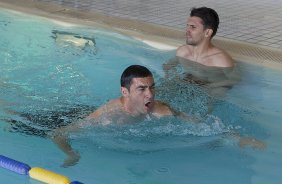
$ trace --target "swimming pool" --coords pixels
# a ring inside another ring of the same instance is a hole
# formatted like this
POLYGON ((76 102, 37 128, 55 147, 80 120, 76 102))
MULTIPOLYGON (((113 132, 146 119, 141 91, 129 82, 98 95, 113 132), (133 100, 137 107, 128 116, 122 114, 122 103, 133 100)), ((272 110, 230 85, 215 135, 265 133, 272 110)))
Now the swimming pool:
MULTIPOLYGON (((97 28, 58 24, 46 19, 3 10, 0 14, 1 43, 0 82, 0 116, 0 150, 1 154, 34 166, 42 167, 67 176, 72 180, 78 180, 85 183, 160 183, 164 184, 179 183, 244 183, 278 183, 282 179, 280 175, 282 149, 279 145, 281 138, 281 115, 282 107, 280 97, 282 86, 280 81, 281 75, 280 70, 272 70, 256 65, 252 65, 240 62, 239 67, 242 77, 242 81, 232 88, 223 100, 218 100, 211 115, 206 117, 201 126, 195 126, 170 118, 161 119, 160 121, 135 123, 128 125, 112 125, 104 127, 98 126, 80 134, 72 135, 72 146, 81 153, 81 160, 77 165, 66 168, 59 167, 65 156, 53 143, 48 137, 54 128, 76 121, 110 99, 119 96, 119 81, 120 75, 124 68, 132 64, 138 64, 145 65, 153 71, 156 79, 157 89, 161 89, 164 74, 162 68, 162 64, 175 55, 175 51, 165 51, 157 49, 124 35, 97 28), (255 150, 248 148, 242 149, 237 146, 237 142, 223 136, 225 132, 237 131, 244 135, 253 136, 267 143, 267 150, 255 150), (85 44, 84 39, 93 40, 92 44, 85 44), (68 40, 65 35, 70 36, 72 41, 68 40), (56 35, 53 33, 66 33, 56 35)), ((193 113, 200 114, 205 107, 203 102, 210 96, 197 88, 187 87, 184 96, 174 98, 189 100, 189 103, 172 104, 174 108, 187 111, 193 107, 193 113)), ((31 179, 0 168, 1 183, 40 183, 31 179)), ((159 91, 157 97, 162 97, 164 101, 171 101, 170 96, 159 91)))

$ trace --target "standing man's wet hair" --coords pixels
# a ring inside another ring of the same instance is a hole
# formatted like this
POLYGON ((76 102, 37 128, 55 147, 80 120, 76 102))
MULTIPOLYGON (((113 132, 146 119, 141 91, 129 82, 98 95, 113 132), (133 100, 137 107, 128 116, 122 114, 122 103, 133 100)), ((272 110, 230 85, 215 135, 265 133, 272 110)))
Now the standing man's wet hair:
POLYGON ((153 76, 149 69, 146 68, 146 67, 139 65, 132 65, 125 69, 121 76, 121 87, 124 87, 128 89, 129 90, 132 83, 132 79, 135 78, 143 78, 153 76))
POLYGON ((198 8, 192 8, 191 10, 190 17, 194 16, 202 19, 203 23, 205 29, 212 29, 213 31, 211 38, 216 34, 218 28, 219 22, 219 17, 216 11, 210 8, 205 7, 202 7, 198 8))

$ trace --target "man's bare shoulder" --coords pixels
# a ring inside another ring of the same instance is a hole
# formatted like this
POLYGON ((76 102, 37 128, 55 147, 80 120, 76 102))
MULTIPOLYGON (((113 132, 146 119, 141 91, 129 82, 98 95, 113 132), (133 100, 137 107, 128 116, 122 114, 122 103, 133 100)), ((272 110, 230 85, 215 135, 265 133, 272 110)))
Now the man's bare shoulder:
POLYGON ((214 66, 219 67, 232 67, 234 66, 234 62, 231 56, 223 50, 221 49, 217 49, 217 53, 219 54, 215 54, 213 60, 212 58, 213 64, 214 66))
POLYGON ((183 45, 179 47, 178 47, 176 51, 176 56, 180 57, 185 58, 191 55, 191 49, 189 45, 183 45))
POLYGON ((169 116, 173 115, 173 112, 171 108, 165 103, 161 101, 155 100, 154 104, 153 115, 160 118, 161 117, 165 116, 169 116))
POLYGON ((104 112, 105 114, 105 111, 113 110, 114 109, 119 108, 121 107, 121 103, 120 98, 115 99, 111 100, 102 106, 100 107, 95 111, 90 114, 87 118, 88 119, 96 118, 100 117, 104 112))

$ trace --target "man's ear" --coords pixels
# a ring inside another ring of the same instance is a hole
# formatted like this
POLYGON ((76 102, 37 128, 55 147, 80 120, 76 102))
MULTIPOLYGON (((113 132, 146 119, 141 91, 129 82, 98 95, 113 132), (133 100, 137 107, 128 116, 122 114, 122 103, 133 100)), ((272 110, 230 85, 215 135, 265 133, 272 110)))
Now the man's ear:
POLYGON ((129 94, 129 92, 127 88, 125 87, 121 87, 121 93, 123 97, 127 97, 129 94))
POLYGON ((205 33, 205 37, 211 37, 211 36, 213 32, 213 30, 208 28, 209 29, 206 29, 205 33))

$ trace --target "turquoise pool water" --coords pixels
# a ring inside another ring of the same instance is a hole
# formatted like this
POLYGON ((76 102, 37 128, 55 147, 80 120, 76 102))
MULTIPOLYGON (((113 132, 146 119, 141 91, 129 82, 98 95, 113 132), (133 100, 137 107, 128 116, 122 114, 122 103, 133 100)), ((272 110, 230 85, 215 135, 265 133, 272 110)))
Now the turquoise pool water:
MULTIPOLYGON (((167 118, 151 122, 146 121, 127 125, 110 125, 105 127, 99 126, 88 129, 84 132, 71 135, 71 142, 74 148, 80 152, 82 158, 77 165, 66 168, 60 167, 65 156, 52 142, 48 137, 54 128, 77 121, 110 99, 119 96, 119 77, 124 68, 132 64, 145 65, 153 71, 156 79, 158 95, 163 101, 171 102, 171 95, 178 93, 164 94, 160 89, 164 88, 162 64, 172 58, 176 51, 162 51, 126 36, 103 29, 78 26, 69 26, 58 24, 46 19, 2 10, 0 14, 0 31, 1 35, 0 64, 0 154, 26 163, 32 167, 41 167, 67 176, 72 180, 78 180, 85 183, 114 183, 119 184, 152 183, 157 184, 204 183, 279 183, 282 178, 280 174, 282 163, 281 159, 282 151, 280 144, 282 127, 281 122, 282 107, 280 98, 282 87, 280 79, 282 75, 280 70, 274 70, 240 62, 238 66, 243 79, 228 92, 224 99, 217 100, 212 114, 203 117, 203 121, 198 127, 172 118, 167 118), (267 146, 266 150, 240 149, 236 141, 224 136, 229 132, 238 132, 243 135, 255 137, 265 142, 267 146), (82 40, 68 41, 69 37, 64 37, 67 33, 72 39, 84 37, 89 43, 80 45, 82 40), (58 31, 63 34, 55 35, 58 31)), ((193 86, 178 86, 186 93, 172 97, 180 102, 172 103, 173 108, 190 113, 200 115, 206 110, 205 103, 210 97, 203 91, 193 86)), ((26 176, 19 175, 0 168, 0 183, 40 183, 26 176)))

